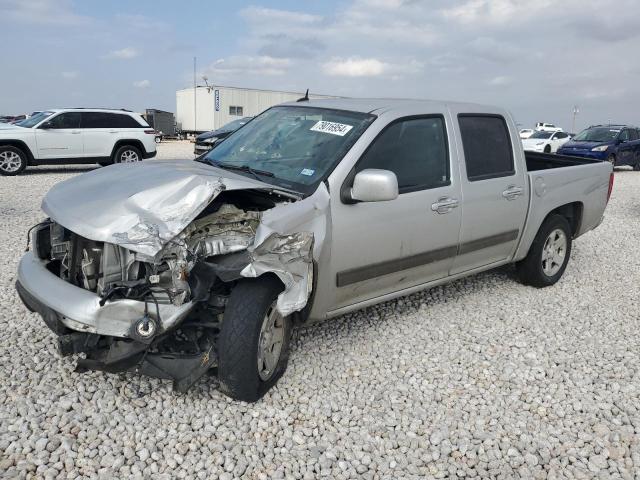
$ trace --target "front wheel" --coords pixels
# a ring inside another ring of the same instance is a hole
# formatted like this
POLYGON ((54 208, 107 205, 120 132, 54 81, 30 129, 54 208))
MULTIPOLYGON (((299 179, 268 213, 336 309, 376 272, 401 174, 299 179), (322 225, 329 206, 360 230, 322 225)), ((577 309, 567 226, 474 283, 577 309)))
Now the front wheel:
POLYGON ((128 145, 124 145, 117 150, 114 156, 114 163, 134 163, 138 162, 142 160, 142 156, 140 150, 134 146, 128 145))
POLYGON ((607 158, 607 161, 613 165, 614 167, 616 163, 616 158, 614 154, 610 154, 607 158))
POLYGON ((27 158, 25 153, 21 150, 12 146, 0 146, 0 175, 11 176, 19 175, 27 166, 27 158))
POLYGON ((281 282, 274 275, 252 279, 245 279, 239 282, 232 291, 225 310, 222 326, 218 340, 218 373, 221 391, 234 399, 250 402, 254 402, 261 398, 280 378, 286 369, 292 325, 290 317, 283 317, 276 309, 277 298, 283 287, 281 282))
POLYGON ((572 242, 571 228, 566 218, 560 215, 552 215, 544 221, 533 242, 526 257, 516 264, 517 275, 522 283, 539 288, 550 286, 556 283, 564 273, 570 257, 572 242))

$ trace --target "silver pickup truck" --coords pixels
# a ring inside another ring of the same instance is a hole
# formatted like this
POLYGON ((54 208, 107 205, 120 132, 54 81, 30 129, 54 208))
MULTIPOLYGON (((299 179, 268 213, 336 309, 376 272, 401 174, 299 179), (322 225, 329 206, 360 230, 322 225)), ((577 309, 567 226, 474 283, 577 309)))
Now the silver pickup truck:
POLYGON ((76 371, 134 372, 171 380, 176 391, 185 391, 209 370, 218 375, 221 390, 235 399, 257 401, 285 371, 291 330, 296 323, 320 321, 377 303, 513 262, 523 283, 542 288, 558 282, 568 263, 573 239, 600 225, 613 183, 612 165, 606 162, 524 152, 514 122, 503 109, 478 105, 430 101, 339 99, 291 103, 273 107, 253 119, 197 161, 155 161, 110 166, 56 184, 45 197, 41 206, 48 218, 31 229, 31 247, 20 262, 16 288, 28 309, 39 313, 57 336, 61 355, 81 354, 76 371))

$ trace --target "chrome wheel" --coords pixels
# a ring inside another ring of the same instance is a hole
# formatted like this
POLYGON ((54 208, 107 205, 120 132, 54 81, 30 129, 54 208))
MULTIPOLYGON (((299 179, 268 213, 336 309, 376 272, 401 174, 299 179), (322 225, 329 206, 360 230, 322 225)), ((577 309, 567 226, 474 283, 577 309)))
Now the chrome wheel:
POLYGON ((542 268, 545 275, 552 277, 558 273, 564 263, 567 252, 567 238, 564 232, 560 229, 555 229, 550 234, 545 241, 542 252, 542 268))
POLYGON ((262 325, 258 342, 258 349, 257 362, 258 372, 261 380, 266 381, 270 379, 275 372, 279 362, 284 340, 284 319, 276 310, 274 302, 265 316, 262 325))
POLYGON ((20 170, 22 163, 22 159, 19 154, 13 151, 2 151, 0 154, 0 170, 9 173, 14 173, 20 170))
POLYGON ((132 163, 140 161, 140 160, 139 156, 137 152, 133 150, 126 150, 121 153, 120 158, 120 163, 132 163))

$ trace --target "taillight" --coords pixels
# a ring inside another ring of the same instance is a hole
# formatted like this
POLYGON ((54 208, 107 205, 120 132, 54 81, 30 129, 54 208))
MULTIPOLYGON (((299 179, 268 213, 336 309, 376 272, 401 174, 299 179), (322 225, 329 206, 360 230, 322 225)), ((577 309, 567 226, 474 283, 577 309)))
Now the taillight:
POLYGON ((614 181, 614 174, 612 171, 610 174, 608 190, 607 197, 607 203, 609 202, 612 192, 614 181))
POLYGON ((154 131, 156 130, 144 130, 144 133, 147 134, 154 134, 154 136, 156 132, 154 131))

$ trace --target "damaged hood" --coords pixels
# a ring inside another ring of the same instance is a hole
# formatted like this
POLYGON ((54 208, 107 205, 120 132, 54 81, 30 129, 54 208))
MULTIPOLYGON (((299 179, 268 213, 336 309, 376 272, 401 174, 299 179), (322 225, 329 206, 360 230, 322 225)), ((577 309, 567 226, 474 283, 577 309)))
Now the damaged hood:
POLYGON ((154 160, 128 164, 119 164, 80 175, 55 185, 43 199, 42 209, 51 218, 71 231, 88 239, 116 244, 136 252, 153 257, 172 239, 177 235, 217 196, 224 190, 259 189, 274 189, 271 185, 194 161, 162 161, 154 160))

